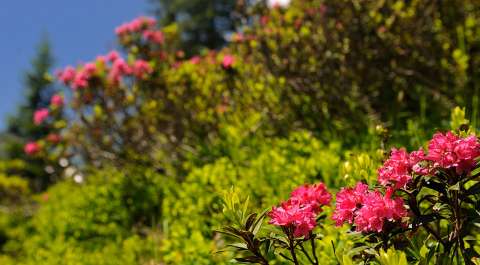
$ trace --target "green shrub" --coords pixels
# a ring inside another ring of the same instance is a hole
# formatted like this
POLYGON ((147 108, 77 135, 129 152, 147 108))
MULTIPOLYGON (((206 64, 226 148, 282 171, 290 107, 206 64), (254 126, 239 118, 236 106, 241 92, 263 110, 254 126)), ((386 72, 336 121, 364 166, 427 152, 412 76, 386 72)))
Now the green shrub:
POLYGON ((107 169, 91 174, 85 183, 79 184, 69 181, 63 182, 54 186, 45 193, 39 209, 32 219, 32 232, 24 243, 24 258, 25 264, 134 264, 148 258, 153 252, 152 239, 146 236, 148 230, 156 230, 154 225, 159 218, 162 199, 161 184, 161 178, 152 172, 139 170, 122 171, 107 169))

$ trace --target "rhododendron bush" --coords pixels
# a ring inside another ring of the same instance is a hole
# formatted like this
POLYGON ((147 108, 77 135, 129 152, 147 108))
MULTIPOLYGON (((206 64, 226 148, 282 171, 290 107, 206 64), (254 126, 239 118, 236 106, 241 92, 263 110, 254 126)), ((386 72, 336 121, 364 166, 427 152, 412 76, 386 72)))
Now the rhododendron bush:
MULTIPOLYGON (((480 168, 477 161, 480 157, 480 142, 478 138, 465 132, 456 132, 436 133, 429 142, 425 153, 422 149, 409 153, 404 149, 392 149, 390 155, 378 170, 378 183, 371 190, 367 184, 360 182, 353 187, 343 187, 336 193, 335 205, 331 218, 337 226, 350 225, 351 229, 365 236, 365 253, 355 258, 368 262, 376 257, 366 250, 382 248, 386 251, 390 248, 408 249, 413 247, 411 237, 423 237, 429 245, 430 253, 425 261, 419 256, 408 256, 409 262, 435 262, 435 264, 446 264, 455 259, 458 264, 473 264, 479 257, 479 248, 474 239, 478 232, 478 200, 480 168)), ((316 256, 315 240, 322 240, 321 229, 330 223, 319 217, 323 207, 330 205, 331 196, 324 184, 300 186, 293 191, 290 198, 278 207, 273 207, 267 215, 270 219, 269 224, 280 227, 280 231, 268 235, 258 236, 262 223, 256 214, 249 215, 244 224, 240 223, 241 228, 227 227, 222 232, 244 241, 244 243, 232 245, 239 252, 247 252, 247 256, 237 258, 237 260, 249 263, 269 264, 268 257, 272 247, 274 253, 295 264, 301 264, 299 256, 313 264, 321 264, 316 256), (309 249, 303 245, 310 241, 311 245, 309 249), (262 250, 262 244, 268 244, 267 248, 262 250), (287 254, 282 249, 289 250, 287 254), (318 231, 318 235, 313 232, 318 231)))
MULTIPOLYGON (((0 206, 0 264, 227 264, 236 263, 281 264, 479 264, 479 168, 480 144, 477 136, 479 96, 480 5, 474 1, 423 1, 284 0, 280 1, 239 1, 242 9, 238 31, 227 33, 228 44, 217 50, 204 50, 197 54, 179 49, 180 35, 176 24, 159 28, 156 19, 143 15, 112 29, 118 45, 84 62, 59 68, 52 76, 62 89, 48 96, 47 104, 39 106, 31 118, 32 127, 49 129, 41 138, 24 141, 23 152, 30 158, 52 160, 55 174, 50 188, 32 196, 22 226, 5 216, 0 206)), ((15 172, 0 172, 0 186, 8 201, 29 193, 25 183, 16 180, 15 172)))
MULTIPOLYGON (((478 93, 468 87, 477 81, 468 77, 468 69, 476 69, 475 50, 479 42, 473 30, 477 24, 474 2, 450 2, 447 7, 457 11, 449 16, 441 16, 443 7, 440 3, 389 1, 357 5, 350 1, 320 1, 268 1, 269 8, 253 5, 246 20, 252 22, 231 35, 231 44, 219 51, 207 51, 189 58, 176 45, 179 36, 174 25, 161 29, 157 28, 155 20, 149 17, 140 17, 117 27, 114 31, 118 39, 119 48, 88 62, 64 68, 57 73, 58 80, 69 87, 64 93, 68 106, 66 111, 74 114, 64 123, 55 124, 63 131, 66 157, 77 156, 100 165, 102 161, 121 164, 134 160, 161 165, 168 160, 177 160, 181 164, 185 156, 196 155, 218 139, 218 132, 224 124, 241 121, 252 115, 260 114, 261 118, 254 128, 261 127, 260 132, 269 135, 281 135, 298 128, 311 130, 329 137, 341 136, 349 144, 358 140, 358 133, 366 130, 372 122, 395 121, 393 126, 401 128, 411 114, 419 113, 418 125, 423 126, 426 120, 438 122, 449 115, 448 110, 456 104, 470 106, 473 122, 476 123, 478 93), (462 45, 452 42, 450 36, 458 31, 462 26, 462 45)), ((35 114, 35 123, 52 122, 45 108, 35 114)), ((52 100, 52 106, 66 106, 57 102, 52 100)))

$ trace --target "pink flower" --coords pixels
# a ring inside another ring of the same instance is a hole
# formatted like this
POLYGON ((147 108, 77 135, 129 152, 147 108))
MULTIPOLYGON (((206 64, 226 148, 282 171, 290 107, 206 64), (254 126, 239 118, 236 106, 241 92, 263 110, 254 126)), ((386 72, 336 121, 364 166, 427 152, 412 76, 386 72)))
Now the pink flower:
POLYGON ((119 26, 115 29, 115 31, 116 35, 121 36, 129 33, 130 29, 129 30, 129 25, 127 24, 123 24, 119 26))
POLYGON ((40 125, 42 123, 48 118, 49 114, 49 110, 46 108, 41 108, 43 109, 39 109, 34 112, 34 124, 36 125, 40 125))
POLYGON ((40 150, 40 146, 35 142, 28 142, 24 147, 24 152, 28 155, 33 155, 39 152, 40 150))
POLYGON ((267 5, 271 8, 287 7, 290 3, 291 0, 268 0, 267 3, 267 5))
POLYGON ((401 198, 391 199, 390 196, 392 191, 390 189, 384 197, 379 191, 370 192, 364 195, 362 207, 357 211, 354 220, 357 231, 366 232, 383 232, 385 221, 394 222, 401 222, 402 218, 407 216, 408 213, 401 198))
POLYGON ((50 102, 51 106, 56 107, 60 107, 64 105, 64 100, 62 96, 58 94, 56 94, 52 96, 50 102))
POLYGON ((470 137, 463 138, 458 141, 456 147, 455 145, 454 152, 456 153, 458 161, 457 164, 457 173, 461 173, 465 172, 468 173, 474 168, 476 164, 476 160, 480 155, 480 145, 477 138, 474 136, 468 136, 470 137))
POLYGON ((178 61, 177 61, 172 64, 172 68, 177 69, 181 67, 183 63, 184 62, 178 61))
POLYGON ((106 57, 108 61, 113 62, 114 62, 120 58, 120 56, 118 52, 114 50, 108 53, 106 57))
POLYGON ((366 232, 379 232, 383 231, 385 222, 399 222, 402 218, 407 216, 408 213, 401 198, 392 199, 391 197, 394 191, 394 188, 388 188, 385 197, 378 191, 369 191, 367 185, 360 183, 358 183, 355 188, 343 188, 337 195, 336 208, 332 217, 338 227, 347 222, 351 224, 354 223, 357 231, 366 232))
POLYGON ((110 70, 108 77, 109 81, 115 84, 119 83, 122 77, 122 76, 127 75, 132 73, 132 69, 130 67, 123 59, 120 58, 115 61, 114 61, 111 69, 110 70))
POLYGON ((196 64, 200 63, 201 59, 200 56, 194 56, 190 59, 190 63, 195 64, 196 64))
POLYGON ((125 35, 142 31, 142 30, 154 27, 156 23, 156 20, 152 18, 148 17, 143 17, 143 16, 135 19, 129 22, 125 23, 121 25, 115 29, 115 33, 120 37, 125 35))
POLYGON ((434 163, 433 167, 448 168, 455 167, 458 174, 470 172, 476 164, 475 158, 480 157, 480 145, 477 138, 474 136, 470 136, 465 138, 461 138, 448 131, 446 134, 438 133, 435 134, 429 144, 429 152, 427 159, 434 163))
POLYGON ((62 70, 57 73, 57 78, 62 82, 67 85, 75 79, 76 72, 74 68, 70 66, 69 66, 62 70))
POLYGON ((419 162, 425 159, 424 155, 423 150, 416 151, 408 154, 404 148, 398 149, 393 148, 389 159, 385 161, 384 165, 378 170, 378 179, 379 183, 385 186, 392 184, 396 189, 405 188, 412 178, 412 172, 421 173, 421 167, 417 166, 419 162))
POLYGON ((243 33, 234 33, 232 37, 232 41, 235 42, 242 42, 246 39, 243 33))
POLYGON ((323 182, 315 185, 306 185, 299 187, 292 192, 289 200, 283 203, 278 207, 273 207, 269 215, 271 219, 270 224, 293 228, 294 237, 299 237, 303 236, 308 237, 310 233, 316 225, 316 220, 317 214, 321 212, 321 206, 328 205, 331 199, 331 195, 327 190, 323 182))
POLYGON ((156 19, 149 17, 144 17, 142 18, 145 25, 150 28, 155 26, 157 23, 156 19))
POLYGON ((60 142, 61 140, 61 136, 57 134, 53 133, 52 133, 47 136, 47 141, 48 141, 55 144, 60 142))
POLYGON ((310 206, 304 207, 292 200, 289 200, 283 203, 282 203, 280 207, 273 207, 269 215, 271 219, 269 223, 275 225, 294 228, 294 236, 299 237, 303 236, 308 237, 311 230, 313 230, 316 225, 316 214, 310 206))
POLYGON ((148 41, 157 44, 163 44, 164 40, 164 36, 163 32, 159 31, 157 31, 147 30, 143 32, 143 37, 148 41))
POLYGON ((363 203, 363 198, 368 192, 368 185, 359 182, 354 188, 342 188, 336 195, 336 208, 332 216, 332 218, 336 223, 337 226, 341 226, 343 223, 347 222, 351 224, 353 223, 355 212, 360 208, 363 203))
POLYGON ((265 26, 269 21, 270 20, 269 17, 264 15, 265 16, 261 16, 260 20, 260 24, 263 26, 265 26))
POLYGON ((96 73, 97 69, 97 67, 95 63, 93 63, 89 62, 91 63, 86 63, 83 68, 82 71, 89 77, 90 77, 96 73))
POLYGON ((317 213, 321 212, 321 206, 328 205, 330 204, 331 194, 327 191, 326 186, 322 183, 312 185, 305 185, 301 186, 294 190, 291 194, 291 200, 296 201, 300 205, 307 206, 311 206, 313 211, 317 213))
POLYGON ((85 71, 82 71, 78 72, 73 81, 72 87, 74 90, 88 87, 89 83, 88 81, 89 77, 85 71))
POLYGON ((153 68, 151 67, 147 61, 141 60, 136 60, 134 64, 132 70, 133 74, 138 78, 142 79, 143 78, 147 75, 152 73, 153 72, 153 68))
POLYGON ((222 66, 226 69, 230 69, 233 66, 235 58, 231 55, 225 55, 223 58, 222 62, 222 66))

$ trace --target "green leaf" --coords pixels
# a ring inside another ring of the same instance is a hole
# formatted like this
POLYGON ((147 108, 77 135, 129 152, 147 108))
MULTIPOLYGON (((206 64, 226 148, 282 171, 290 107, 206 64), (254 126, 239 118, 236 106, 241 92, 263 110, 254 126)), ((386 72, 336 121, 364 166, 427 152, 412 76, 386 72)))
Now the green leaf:
POLYGON ((247 218, 247 220, 245 224, 245 230, 250 230, 251 227, 254 223, 257 216, 257 213, 254 213, 250 214, 247 218))
POLYGON ((244 243, 234 243, 226 245, 232 247, 239 249, 240 250, 248 250, 248 248, 246 244, 244 243))
POLYGON ((466 191, 466 194, 469 195, 474 195, 480 193, 480 182, 479 182, 475 184, 466 191))
POLYGON ((378 253, 377 258, 381 265, 408 265, 408 264, 405 253, 401 251, 398 251, 392 248, 385 252, 382 248, 378 253))
POLYGON ((460 190, 460 183, 458 182, 454 185, 449 187, 448 189, 453 191, 457 191, 460 190))

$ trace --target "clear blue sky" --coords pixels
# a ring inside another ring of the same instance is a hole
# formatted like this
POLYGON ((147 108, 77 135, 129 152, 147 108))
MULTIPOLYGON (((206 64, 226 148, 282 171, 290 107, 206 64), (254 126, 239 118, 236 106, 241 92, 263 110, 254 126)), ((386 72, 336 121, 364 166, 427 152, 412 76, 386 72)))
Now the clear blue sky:
POLYGON ((74 64, 95 58, 99 54, 104 53, 115 46, 114 28, 121 23, 143 14, 148 14, 150 7, 147 0, 83 0, 79 1, 67 0, 15 0, 11 1, 3 1, 0 10, 0 24, 2 28, 0 32, 0 76, 1 80, 0 109, 0 128, 4 128, 4 123, 7 113, 13 113, 20 102, 24 93, 22 85, 22 73, 29 68, 31 59, 35 54, 35 49, 42 36, 46 33, 51 42, 56 62, 55 69, 70 64, 74 64))

